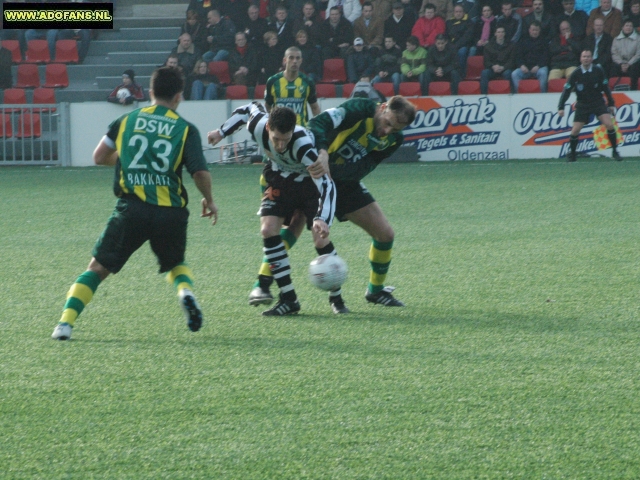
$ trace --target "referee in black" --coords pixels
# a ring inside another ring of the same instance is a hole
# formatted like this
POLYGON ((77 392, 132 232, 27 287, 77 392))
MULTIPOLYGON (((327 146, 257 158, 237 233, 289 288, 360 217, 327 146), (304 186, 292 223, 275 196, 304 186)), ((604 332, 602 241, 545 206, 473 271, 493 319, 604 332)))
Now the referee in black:
POLYGON ((570 147, 567 162, 576 162, 576 150, 580 132, 584 125, 589 122, 590 114, 595 114, 600 122, 606 127, 609 140, 613 148, 613 158, 618 161, 623 160, 617 150, 616 134, 611 116, 615 114, 614 101, 604 72, 599 65, 593 65, 592 50, 586 49, 581 52, 581 66, 572 73, 565 84, 558 106, 558 113, 560 117, 564 116, 564 106, 572 91, 576 92, 577 100, 574 120, 570 136, 570 147), (608 102, 608 109, 605 104, 602 93, 606 95, 608 102))

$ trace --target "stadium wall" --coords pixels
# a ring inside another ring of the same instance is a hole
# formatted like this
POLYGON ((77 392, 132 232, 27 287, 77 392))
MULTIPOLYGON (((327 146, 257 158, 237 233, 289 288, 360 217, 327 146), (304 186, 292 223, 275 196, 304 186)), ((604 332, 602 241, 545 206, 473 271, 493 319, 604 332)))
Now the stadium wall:
MULTIPOLYGON (((523 158, 557 158, 565 155, 574 112, 572 107, 573 95, 566 105, 564 118, 557 115, 558 94, 519 94, 515 95, 423 97, 410 99, 418 109, 416 120, 405 132, 405 145, 416 146, 421 161, 503 160, 523 158)), ((70 104, 71 166, 92 166, 92 152, 112 120, 136 106, 122 106, 100 102, 70 104)), ((184 101, 178 111, 199 128, 206 148, 206 133, 222 124, 236 107, 245 104, 247 100, 184 101)), ((637 156, 637 147, 640 142, 640 92, 615 92, 614 96, 617 108, 616 118, 625 142, 619 152, 624 156, 637 156)), ((582 130, 578 150, 582 153, 593 153, 599 151, 593 136, 598 124, 596 119, 582 130)), ((344 99, 320 99, 321 110, 339 105, 344 99)), ((249 138, 245 129, 226 141, 240 142, 249 138)), ((215 161, 220 153, 206 150, 207 161, 215 161)), ((604 155, 610 155, 610 150, 603 150, 604 155)))

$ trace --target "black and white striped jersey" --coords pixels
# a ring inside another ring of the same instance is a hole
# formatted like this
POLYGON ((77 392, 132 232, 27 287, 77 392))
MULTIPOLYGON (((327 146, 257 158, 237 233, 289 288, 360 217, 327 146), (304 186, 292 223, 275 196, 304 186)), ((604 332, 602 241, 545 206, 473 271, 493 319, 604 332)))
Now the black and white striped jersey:
POLYGON ((307 179, 311 179, 320 193, 319 207, 317 217, 331 225, 335 211, 335 185, 332 179, 326 175, 317 179, 312 178, 306 168, 317 160, 318 154, 314 144, 314 136, 310 131, 296 124, 292 138, 285 152, 278 153, 269 139, 269 133, 267 128, 268 114, 263 105, 258 102, 253 102, 236 109, 228 120, 220 127, 219 131, 223 137, 233 134, 246 124, 249 132, 254 140, 262 149, 265 155, 270 162, 272 170, 279 173, 284 178, 292 177, 293 181, 303 181, 307 179))

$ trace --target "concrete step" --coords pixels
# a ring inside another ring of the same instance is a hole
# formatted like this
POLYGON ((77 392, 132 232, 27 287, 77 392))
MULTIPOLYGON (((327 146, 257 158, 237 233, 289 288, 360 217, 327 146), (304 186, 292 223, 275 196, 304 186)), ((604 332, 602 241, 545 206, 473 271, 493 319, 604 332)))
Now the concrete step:
POLYGON ((165 27, 180 27, 185 21, 186 6, 183 14, 178 17, 159 17, 157 16, 141 18, 131 17, 119 17, 114 18, 114 29, 131 28, 142 28, 165 27))
MULTIPOLYGON (((122 83, 122 76, 96 76, 97 89, 109 89, 109 91, 113 90, 117 86, 122 83)), ((147 91, 150 84, 150 75, 140 75, 136 74, 135 81, 137 84, 141 86, 147 91)))
POLYGON ((60 102, 70 102, 75 103, 93 101, 106 101, 107 97, 111 93, 112 89, 106 90, 79 90, 70 88, 57 92, 56 99, 60 102))
POLYGON ((156 52, 113 52, 104 56, 88 56, 85 60, 84 64, 93 65, 126 65, 151 64, 160 65, 164 63, 169 54, 169 51, 158 51, 156 52))
POLYGON ((130 28, 121 28, 117 30, 107 31, 101 32, 98 41, 107 40, 132 40, 136 41, 141 40, 166 40, 173 39, 174 43, 178 39, 181 30, 180 26, 162 26, 158 27, 152 27, 146 28, 142 27, 130 28))
POLYGON ((171 39, 167 40, 100 40, 92 42, 89 51, 91 55, 100 56, 107 56, 113 52, 156 52, 165 51, 168 55, 173 48, 177 46, 176 40, 171 39))
POLYGON ((154 1, 153 4, 141 4, 133 5, 133 16, 140 18, 151 16, 173 18, 171 17, 185 18, 187 8, 189 3, 173 3, 161 5, 154 1))

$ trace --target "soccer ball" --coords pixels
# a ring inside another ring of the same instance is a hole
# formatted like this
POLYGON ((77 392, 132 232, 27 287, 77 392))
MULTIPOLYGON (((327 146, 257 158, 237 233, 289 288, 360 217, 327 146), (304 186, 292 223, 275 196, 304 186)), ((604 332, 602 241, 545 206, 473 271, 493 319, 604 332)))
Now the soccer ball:
POLYGON ((117 94, 116 95, 118 99, 125 99, 131 96, 131 94, 129 90, 125 88, 120 88, 117 92, 117 94))
POLYGON ((312 284, 322 290, 329 291, 337 289, 346 281, 348 269, 346 264, 342 258, 336 255, 322 255, 313 260, 310 264, 309 269, 309 279, 312 284))

